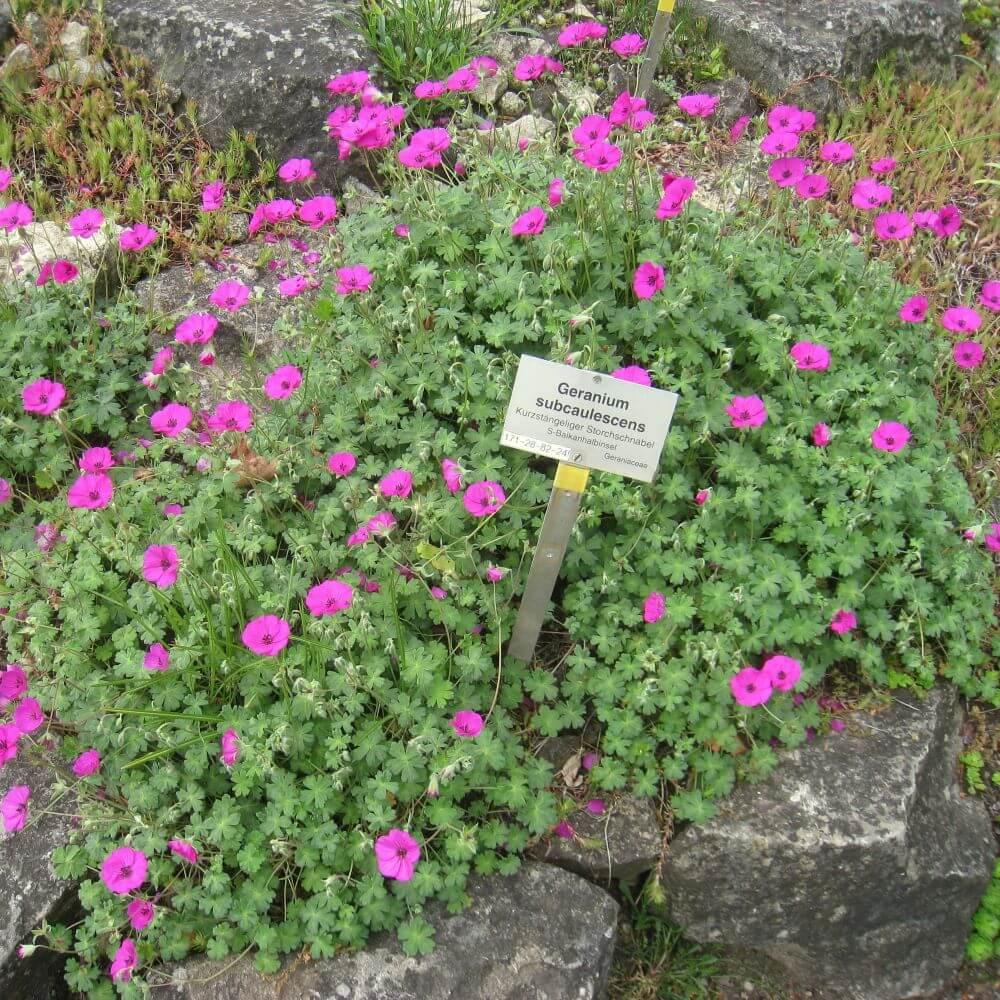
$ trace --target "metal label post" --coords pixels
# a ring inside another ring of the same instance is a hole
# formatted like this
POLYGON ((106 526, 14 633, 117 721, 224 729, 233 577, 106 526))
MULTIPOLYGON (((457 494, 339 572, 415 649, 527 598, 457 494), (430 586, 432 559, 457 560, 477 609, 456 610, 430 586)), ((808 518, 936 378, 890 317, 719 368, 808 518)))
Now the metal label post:
POLYGON ((659 0, 644 61, 641 67, 636 93, 640 97, 647 97, 660 60, 665 43, 671 15, 675 6, 675 0, 659 0))

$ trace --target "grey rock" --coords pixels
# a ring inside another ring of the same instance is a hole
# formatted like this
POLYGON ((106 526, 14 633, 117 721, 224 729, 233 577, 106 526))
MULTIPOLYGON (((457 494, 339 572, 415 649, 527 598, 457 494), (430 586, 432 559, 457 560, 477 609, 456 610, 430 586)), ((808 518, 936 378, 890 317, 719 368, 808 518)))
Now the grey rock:
POLYGON ((825 111, 842 105, 845 94, 837 80, 868 77, 879 59, 894 51, 920 69, 936 64, 950 67, 962 24, 959 0, 842 0, 836 4, 825 0, 683 0, 686 11, 707 18, 711 34, 724 44, 731 68, 771 95, 784 95, 814 110, 825 111))
POLYGON ((536 54, 546 51, 548 47, 544 39, 535 35, 514 34, 507 32, 499 32, 491 40, 492 53, 500 65, 512 68, 525 54, 536 54))
POLYGON ((485 107, 493 107, 506 92, 510 84, 511 77, 509 71, 501 67, 494 76, 484 76, 470 95, 472 100, 479 105, 485 107))
POLYGON ((9 0, 0 0, 0 43, 6 42, 14 33, 14 27, 9 0))
POLYGON ((582 808, 566 819, 574 832, 574 837, 566 839, 553 835, 534 853, 539 859, 571 870, 595 882, 611 884, 623 881, 632 884, 659 862, 663 841, 663 837, 655 809, 649 800, 625 797, 608 804, 604 813, 595 815, 582 808))
POLYGON ((168 89, 198 102, 200 123, 209 142, 224 147, 231 130, 254 133, 261 153, 280 162, 289 157, 310 157, 323 185, 338 185, 347 174, 367 177, 367 169, 359 154, 339 163, 336 146, 324 130, 326 116, 335 103, 325 89, 328 80, 339 73, 372 67, 376 60, 357 28, 347 22, 356 12, 358 3, 340 0, 244 2, 240 0, 106 0, 104 11, 115 41, 147 58, 168 89))
POLYGON ((560 77, 555 84, 556 104, 568 115, 573 118, 578 118, 595 113, 600 101, 600 95, 591 88, 564 77, 560 77))
POLYGON ((82 57, 56 63, 43 69, 43 76, 58 82, 67 82, 81 85, 91 81, 106 78, 112 68, 105 61, 82 57))
POLYGON ((90 28, 78 22, 70 21, 64 27, 59 36, 59 42, 68 58, 72 60, 82 60, 88 56, 90 45, 90 28))
POLYGON ((760 106, 751 91, 749 82, 741 77, 735 76, 718 83, 705 84, 701 89, 705 92, 719 96, 719 103, 712 119, 713 123, 729 126, 743 115, 753 116, 760 111, 760 106))
POLYGON ((44 21, 36 12, 32 11, 24 16, 21 26, 22 35, 27 39, 31 46, 37 49, 43 48, 48 42, 47 28, 44 21))
POLYGON ((246 958, 234 964, 197 960, 167 971, 174 985, 153 992, 164 1000, 273 1000, 309 997, 313 1000, 599 1000, 605 996, 616 932, 618 906, 606 892, 571 874, 551 866, 526 864, 514 876, 470 879, 471 907, 452 917, 434 903, 422 914, 436 929, 436 949, 428 956, 405 958, 394 936, 379 934, 363 950, 309 963, 293 962, 276 977, 261 976, 246 958))
POLYGON ((51 867, 53 850, 69 842, 72 830, 68 819, 49 813, 42 815, 46 805, 59 799, 52 812, 71 813, 72 805, 54 779, 54 773, 47 765, 27 763, 20 757, 4 766, 0 773, 0 798, 15 785, 27 785, 31 790, 28 815, 29 823, 24 830, 0 838, 0 998, 43 1000, 68 997, 69 992, 63 979, 63 957, 43 948, 22 959, 17 956, 18 945, 30 942, 30 932, 44 920, 53 923, 69 923, 82 917, 75 884, 58 879, 51 867))
POLYGON ((512 91, 508 91, 502 97, 499 103, 499 109, 505 115, 513 117, 521 114, 525 108, 525 102, 520 96, 512 91))
POLYGON ((103 290, 107 290, 116 280, 113 264, 117 251, 117 242, 122 228, 107 220, 95 235, 86 239, 71 236, 65 224, 50 221, 37 221, 12 233, 0 232, 0 283, 33 281, 46 261, 67 260, 78 266, 79 274, 76 280, 88 283, 100 282, 103 290))
POLYGON ((0 78, 5 78, 34 69, 34 56, 29 46, 25 43, 19 43, 10 51, 0 68, 0 78))
POLYGON ((344 214, 354 214, 383 200, 383 196, 377 191, 354 178, 348 178, 344 183, 339 202, 344 214))
POLYGON ((515 145, 523 139, 531 143, 537 142, 545 139, 555 131, 554 122, 536 115, 526 115, 514 121, 490 131, 480 134, 486 136, 492 136, 499 142, 515 145))
POLYGON ((470 27, 482 24, 491 16, 491 5, 489 0, 452 0, 452 8, 458 22, 470 27))
POLYGON ((989 880, 995 845, 983 803, 962 797, 955 777, 962 712, 952 687, 932 690, 923 702, 905 696, 883 714, 854 714, 845 733, 784 753, 776 771, 759 785, 741 785, 720 807, 718 815, 704 825, 687 828, 673 841, 662 876, 672 917, 696 940, 759 950, 781 964, 798 981, 858 1000, 896 1000, 932 992, 951 979, 961 962, 970 919, 989 880))

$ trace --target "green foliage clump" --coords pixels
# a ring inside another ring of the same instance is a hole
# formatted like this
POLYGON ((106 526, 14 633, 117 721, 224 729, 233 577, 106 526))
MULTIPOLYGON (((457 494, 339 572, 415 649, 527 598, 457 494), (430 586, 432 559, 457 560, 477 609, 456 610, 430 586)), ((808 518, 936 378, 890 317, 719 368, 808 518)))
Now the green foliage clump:
POLYGON ((983 962, 995 957, 1000 959, 1000 859, 994 865, 991 882, 972 921, 972 933, 966 947, 966 957, 973 962, 983 962))

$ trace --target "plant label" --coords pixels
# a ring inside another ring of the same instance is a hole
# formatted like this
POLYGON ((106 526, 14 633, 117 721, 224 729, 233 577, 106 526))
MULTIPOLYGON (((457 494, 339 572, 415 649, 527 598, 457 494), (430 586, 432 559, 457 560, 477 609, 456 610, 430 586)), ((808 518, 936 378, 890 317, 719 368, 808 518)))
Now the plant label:
POLYGON ((646 482, 652 482, 678 398, 676 394, 618 379, 610 376, 522 354, 504 422, 501 444, 583 467, 605 471, 646 482))

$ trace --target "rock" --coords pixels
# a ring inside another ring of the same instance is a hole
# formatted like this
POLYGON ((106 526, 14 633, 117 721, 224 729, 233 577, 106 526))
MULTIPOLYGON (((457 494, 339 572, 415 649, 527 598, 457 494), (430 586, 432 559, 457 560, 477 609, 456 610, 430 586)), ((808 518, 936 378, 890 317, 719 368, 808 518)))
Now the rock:
POLYGON ((44 48, 48 42, 47 28, 43 19, 32 10, 24 16, 21 28, 22 34, 34 48, 39 49, 44 48))
POLYGON ((743 115, 753 116, 762 110, 751 92, 749 82, 741 77, 735 76, 721 82, 705 84, 701 89, 705 92, 719 96, 719 103, 712 119, 713 124, 729 126, 743 115))
POLYGON ((536 850, 535 857, 568 869, 592 881, 610 884, 621 881, 633 883, 656 865, 659 860, 663 843, 663 836, 655 810, 649 800, 625 797, 608 804, 605 814, 595 815, 582 808, 566 819, 574 832, 574 837, 566 839, 553 835, 536 850))
POLYGON ((34 70, 34 56, 29 46, 24 43, 19 43, 10 52, 0 67, 0 79, 5 79, 20 73, 34 70))
POLYGON ((103 79, 110 73, 111 68, 107 62, 84 57, 56 63, 43 70, 43 76, 58 82, 67 82, 80 85, 92 80, 103 79))
POLYGON ((6 41, 14 35, 14 27, 9 0, 0 0, 0 44, 6 41))
POLYGON ((82 60, 88 56, 90 45, 90 28, 78 22, 70 21, 65 26, 59 36, 59 42, 68 58, 72 60, 82 60))
POLYGON ((224 148, 231 130, 254 133, 261 153, 280 162, 292 156, 311 158, 321 185, 338 185, 348 174, 367 177, 363 159, 357 155, 339 163, 336 146, 324 130, 326 116, 336 103, 324 88, 329 79, 344 72, 371 67, 376 61, 357 27, 344 22, 356 14, 357 3, 342 0, 318 0, 304 5, 300 0, 236 3, 231 0, 107 0, 103 9, 115 41, 146 57, 168 88, 198 102, 201 127, 209 142, 224 148))
POLYGON ((340 198, 339 203, 344 214, 354 214, 382 200, 383 196, 370 187, 353 178, 348 178, 344 183, 340 198))
POLYGON ((504 68, 500 68, 494 76, 484 76, 470 95, 473 101, 482 107, 492 107, 507 90, 510 84, 511 77, 509 72, 504 68))
POLYGON ((300 273, 308 277, 317 265, 304 259, 306 254, 318 254, 327 246, 327 238, 306 230, 297 234, 305 249, 296 249, 290 242, 246 243, 229 248, 215 264, 176 265, 138 283, 135 288, 139 306, 146 311, 163 316, 170 322, 168 334, 154 337, 153 350, 172 342, 178 363, 190 362, 197 371, 201 404, 207 408, 245 392, 250 384, 259 384, 260 368, 295 340, 294 321, 299 312, 311 304, 316 294, 308 291, 297 297, 280 297, 277 286, 285 278, 300 273), (173 326, 192 312, 211 311, 220 318, 218 328, 210 344, 215 354, 215 363, 209 366, 198 365, 199 346, 173 343, 173 326), (213 309, 207 298, 214 288, 225 280, 238 280, 251 289, 251 298, 243 307, 232 313, 213 309))
POLYGON ((617 904, 604 891, 571 874, 551 866, 526 864, 513 877, 472 878, 468 887, 474 903, 459 915, 450 916, 436 903, 425 908, 423 915, 436 929, 436 948, 430 955, 406 958, 393 935, 377 934, 365 949, 319 961, 291 962, 276 978, 257 974, 250 959, 212 962, 200 959, 168 970, 174 985, 153 993, 164 1000, 272 1000, 310 997, 317 1000, 586 1000, 604 998, 616 934, 617 904))
POLYGON ((75 281, 103 283, 105 290, 115 281, 115 270, 113 266, 117 251, 117 243, 121 228, 107 220, 95 235, 87 239, 73 238, 65 224, 52 221, 37 221, 13 233, 0 232, 0 283, 35 280, 40 267, 49 261, 68 260, 77 266, 80 272, 75 281))
POLYGON ((532 143, 543 139, 555 131, 555 126, 552 121, 535 115, 527 115, 482 135, 494 136, 497 141, 513 144, 519 143, 522 139, 532 143))
POLYGON ((485 21, 490 17, 491 12, 488 0, 452 0, 452 9, 459 23, 472 27, 485 21))
POLYGON ((858 79, 870 75, 879 59, 894 51, 920 68, 933 63, 949 66, 963 26, 959 0, 843 0, 832 5, 828 0, 684 0, 685 11, 708 20, 710 33, 724 44, 729 65, 739 74, 767 92, 822 112, 841 106, 844 94, 835 79, 858 79))
POLYGON ((71 833, 70 820, 54 813, 72 813, 70 802, 57 787, 52 769, 45 765, 26 763, 22 757, 7 763, 0 772, 0 798, 14 785, 26 785, 32 790, 29 805, 29 824, 24 830, 0 837, 0 935, 0 996, 12 999, 53 1000, 70 996, 63 978, 63 957, 47 949, 40 949, 24 959, 17 957, 18 945, 30 941, 30 932, 44 920, 53 923, 70 923, 83 916, 74 885, 56 877, 51 865, 52 852, 69 841, 71 833), (59 797, 52 813, 42 815, 45 807, 59 797))
POLYGON ((491 49, 494 56, 501 66, 512 68, 525 54, 536 54, 546 51, 547 45, 544 39, 534 35, 512 34, 508 32, 498 32, 491 40, 491 49))
POLYGON ((952 688, 941 687, 919 702, 914 696, 902 697, 883 715, 852 715, 847 732, 787 752, 773 774, 759 785, 741 785, 707 824, 689 827, 673 840, 662 875, 671 915, 694 939, 763 951, 799 981, 829 990, 837 997, 890 1000, 931 992, 949 980, 960 964, 972 916, 987 885, 995 846, 983 803, 961 796, 955 774, 962 711, 952 688))
POLYGON ((564 77, 559 77, 555 84, 556 102, 563 109, 564 113, 573 118, 581 118, 596 112, 600 100, 599 94, 591 88, 564 77))
POLYGON ((520 96, 511 90, 504 94, 499 103, 499 109, 505 115, 513 117, 522 113, 525 108, 525 102, 520 96))

